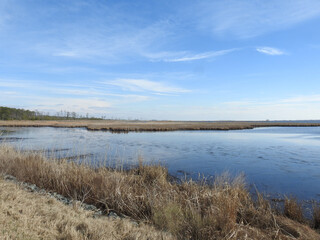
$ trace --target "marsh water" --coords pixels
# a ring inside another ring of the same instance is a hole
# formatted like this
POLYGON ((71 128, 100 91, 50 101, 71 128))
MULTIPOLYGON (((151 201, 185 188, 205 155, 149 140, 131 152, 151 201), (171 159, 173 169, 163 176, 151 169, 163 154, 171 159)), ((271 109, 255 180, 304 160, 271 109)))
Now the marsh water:
POLYGON ((164 132, 145 132, 121 134, 99 131, 90 131, 80 128, 10 128, 0 128, 0 140, 25 150, 43 150, 48 154, 58 158, 65 157, 76 160, 85 160, 95 164, 99 163, 111 165, 118 164, 125 166, 136 164, 139 157, 143 158, 144 162, 160 163, 168 167, 170 173, 179 178, 191 178, 198 179, 199 175, 209 177, 228 171, 232 175, 244 173, 248 184, 267 194, 274 195, 278 194, 293 195, 301 199, 308 200, 312 199, 320 200, 320 127, 281 127, 259 128, 248 130, 216 131, 186 131, 164 132))

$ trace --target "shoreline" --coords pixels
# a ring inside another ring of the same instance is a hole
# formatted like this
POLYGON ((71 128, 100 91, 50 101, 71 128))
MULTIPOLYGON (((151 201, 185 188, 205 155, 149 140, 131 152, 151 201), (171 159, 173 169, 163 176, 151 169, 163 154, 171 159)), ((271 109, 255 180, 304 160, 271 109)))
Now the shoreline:
POLYGON ((239 130, 251 129, 263 127, 319 127, 320 123, 312 122, 268 121, 225 121, 205 122, 183 121, 144 121, 110 120, 63 120, 59 121, 33 120, 11 120, 7 121, 0 121, 0 127, 43 127, 66 128, 84 128, 90 131, 106 131, 118 133, 137 132, 155 132, 178 131, 203 131, 214 130, 218 131, 239 130))

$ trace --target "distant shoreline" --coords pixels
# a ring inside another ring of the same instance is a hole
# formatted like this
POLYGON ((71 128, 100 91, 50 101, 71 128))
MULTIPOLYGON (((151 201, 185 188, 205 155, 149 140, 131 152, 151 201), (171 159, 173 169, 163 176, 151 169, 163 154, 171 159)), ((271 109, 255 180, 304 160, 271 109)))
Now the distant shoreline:
POLYGON ((217 121, 213 122, 205 121, 143 121, 117 120, 49 120, 51 121, 43 120, 38 120, 34 121, 30 120, 9 120, 7 121, 0 121, 0 127, 43 127, 76 128, 85 128, 90 131, 99 131, 122 132, 147 132, 170 131, 189 131, 196 130, 200 131, 209 130, 238 130, 251 129, 261 127, 313 127, 320 126, 320 122, 302 121, 217 121))

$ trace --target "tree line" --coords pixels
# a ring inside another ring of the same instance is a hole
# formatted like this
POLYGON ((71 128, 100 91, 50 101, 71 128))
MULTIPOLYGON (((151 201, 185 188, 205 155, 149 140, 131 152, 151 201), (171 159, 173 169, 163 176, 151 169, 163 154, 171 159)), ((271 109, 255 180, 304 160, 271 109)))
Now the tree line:
POLYGON ((13 108, 5 107, 0 106, 0 120, 73 120, 77 119, 96 120, 101 119, 103 118, 90 117, 88 113, 84 116, 76 113, 77 112, 62 111, 58 112, 54 115, 50 115, 49 113, 45 113, 38 111, 33 111, 22 109, 13 108))

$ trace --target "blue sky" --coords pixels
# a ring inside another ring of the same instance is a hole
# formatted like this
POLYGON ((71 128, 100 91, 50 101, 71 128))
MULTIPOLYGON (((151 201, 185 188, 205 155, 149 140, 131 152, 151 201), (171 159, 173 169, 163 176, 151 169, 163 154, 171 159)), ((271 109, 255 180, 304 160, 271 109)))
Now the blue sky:
POLYGON ((277 0, 259 1, 245 0, 205 1, 178 0, 174 1, 140 0, 87 0, 57 0, 53 1, 31 0, 0 0, 0 105, 30 109, 53 113, 63 110, 112 118, 137 119, 202 120, 245 120, 320 119, 320 0, 277 0))

